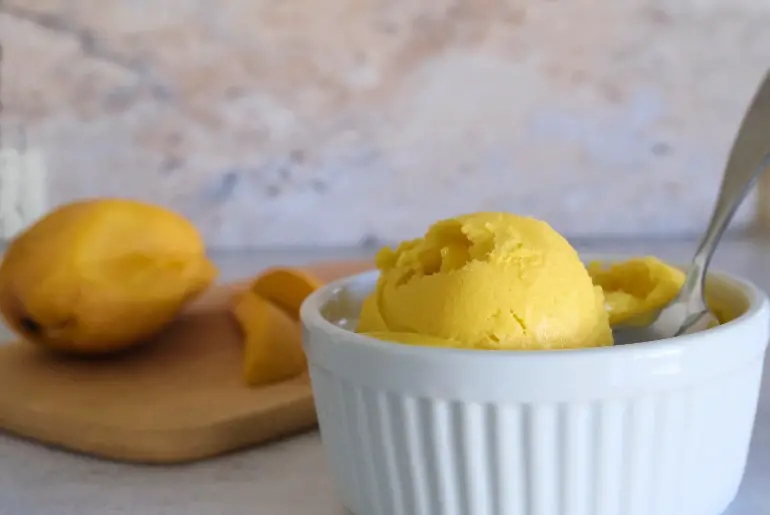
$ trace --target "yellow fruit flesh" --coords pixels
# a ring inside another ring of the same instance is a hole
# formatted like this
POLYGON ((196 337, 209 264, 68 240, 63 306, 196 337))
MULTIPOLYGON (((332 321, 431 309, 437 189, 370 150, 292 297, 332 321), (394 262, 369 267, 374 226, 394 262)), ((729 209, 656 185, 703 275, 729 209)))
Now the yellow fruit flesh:
POLYGON ((252 282, 248 291, 242 295, 235 305, 234 312, 245 337, 243 373, 245 382, 251 386, 262 386, 273 382, 285 380, 301 374, 306 370, 306 363, 301 344, 301 330, 299 322, 299 311, 302 303, 308 295, 320 287, 322 283, 307 271, 297 268, 281 268, 277 267, 265 271, 252 282))
POLYGON ((251 285, 251 291, 273 302, 297 319, 301 305, 307 296, 320 287, 323 283, 307 272, 298 268, 289 268, 276 267, 267 270, 258 276, 251 285))
POLYGON ((301 343, 301 330, 297 322, 281 309, 253 292, 247 292, 238 299, 234 309, 234 313, 244 333, 245 339, 245 346, 243 366, 244 381, 250 386, 260 386, 289 379, 303 373, 306 368, 306 362, 301 343))

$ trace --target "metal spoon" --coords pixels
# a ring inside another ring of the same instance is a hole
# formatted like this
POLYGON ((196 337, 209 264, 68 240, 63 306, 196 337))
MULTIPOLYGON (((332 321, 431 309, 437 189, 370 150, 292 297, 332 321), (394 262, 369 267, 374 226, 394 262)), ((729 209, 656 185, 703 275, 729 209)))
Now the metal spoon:
POLYGON ((711 259, 724 232, 737 210, 753 187, 760 175, 770 167, 770 72, 767 72, 745 115, 735 140, 725 169, 716 203, 706 232, 702 238, 696 251, 682 287, 676 298, 661 310, 653 322, 645 327, 620 326, 613 329, 616 345, 663 339, 703 330, 717 320, 707 307, 704 295, 704 284, 711 259))

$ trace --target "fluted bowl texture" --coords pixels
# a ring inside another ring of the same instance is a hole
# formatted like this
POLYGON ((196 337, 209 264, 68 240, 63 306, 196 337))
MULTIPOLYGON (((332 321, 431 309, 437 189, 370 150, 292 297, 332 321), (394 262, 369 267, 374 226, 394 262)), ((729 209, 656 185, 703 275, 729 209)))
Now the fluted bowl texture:
MULTIPOLYGON (((770 319, 767 296, 751 283, 724 273, 710 274, 710 294, 742 313, 735 320, 701 333, 654 342, 592 349, 548 351, 480 351, 407 346, 368 338, 350 331, 364 298, 375 287, 377 271, 353 276, 328 285, 308 297, 301 310, 304 337, 322 438, 335 482, 345 505, 356 515, 719 515, 735 496, 743 476, 757 405, 770 319)), ((599 255, 585 260, 617 260, 599 255)))

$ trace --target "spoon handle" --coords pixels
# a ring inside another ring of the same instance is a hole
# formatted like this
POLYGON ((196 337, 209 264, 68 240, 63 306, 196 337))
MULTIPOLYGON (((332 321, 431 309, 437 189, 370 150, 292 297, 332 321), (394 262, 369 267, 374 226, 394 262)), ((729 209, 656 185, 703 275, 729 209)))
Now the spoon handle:
POLYGON ((738 208, 751 190, 757 180, 770 166, 770 72, 767 71, 746 113, 732 147, 721 183, 717 201, 706 232, 699 244, 680 296, 697 293, 699 299, 704 293, 695 291, 703 288, 705 274, 718 243, 738 208))

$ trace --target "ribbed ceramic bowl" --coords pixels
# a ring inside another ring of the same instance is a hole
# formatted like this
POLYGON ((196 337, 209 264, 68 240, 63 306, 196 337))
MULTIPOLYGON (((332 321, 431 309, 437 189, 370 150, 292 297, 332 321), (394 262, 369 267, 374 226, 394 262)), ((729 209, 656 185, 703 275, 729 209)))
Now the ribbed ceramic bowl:
POLYGON ((767 298, 756 286, 727 274, 713 274, 710 289, 714 297, 744 313, 733 321, 702 333, 657 342, 595 349, 540 352, 474 351, 415 347, 369 339, 343 328, 358 316, 362 299, 373 289, 377 276, 375 272, 354 276, 326 286, 309 297, 301 308, 304 336, 322 437, 336 483, 346 506, 357 515, 716 515, 724 511, 735 495, 743 475, 756 411, 770 315, 767 298))

